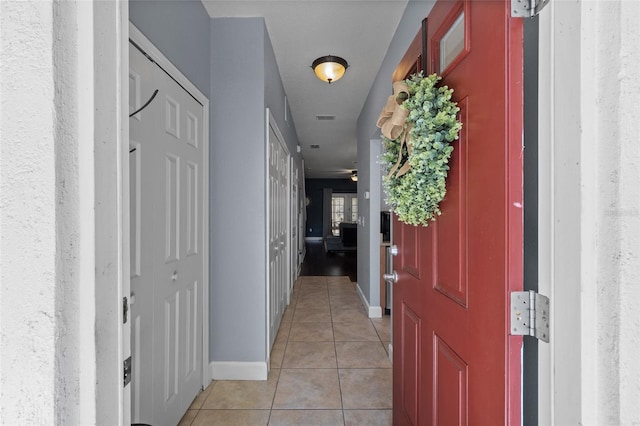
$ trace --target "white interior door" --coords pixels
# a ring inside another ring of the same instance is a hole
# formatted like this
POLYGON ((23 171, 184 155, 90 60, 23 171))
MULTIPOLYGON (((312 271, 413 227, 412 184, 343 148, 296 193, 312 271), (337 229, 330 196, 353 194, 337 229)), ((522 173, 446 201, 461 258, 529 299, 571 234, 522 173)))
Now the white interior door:
POLYGON ((129 120, 132 147, 130 172, 132 293, 135 298, 132 308, 133 385, 132 390, 132 421, 156 425, 176 425, 202 387, 204 257, 203 253, 204 153, 204 121, 203 106, 154 63, 150 62, 136 47, 130 46, 130 94, 137 107, 144 104, 156 89, 158 94, 147 107, 129 120))
POLYGON ((269 263, 268 300, 269 342, 269 349, 273 345, 285 307, 290 278, 289 269, 289 249, 290 241, 288 237, 289 193, 288 173, 289 156, 282 137, 273 120, 269 118, 268 143, 268 173, 269 263))

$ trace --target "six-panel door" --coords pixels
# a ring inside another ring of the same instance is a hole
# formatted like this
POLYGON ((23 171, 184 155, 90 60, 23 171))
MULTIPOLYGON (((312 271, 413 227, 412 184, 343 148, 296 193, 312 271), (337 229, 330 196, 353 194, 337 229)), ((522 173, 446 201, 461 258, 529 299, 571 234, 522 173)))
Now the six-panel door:
POLYGON ((507 1, 445 1, 439 0, 425 21, 427 74, 435 72, 443 76, 442 84, 452 87, 460 109, 459 117, 463 125, 459 140, 455 142, 447 183, 447 194, 441 205, 442 215, 427 227, 414 227, 394 221, 394 235, 400 253, 393 263, 400 277, 393 294, 394 384, 394 425, 515 425, 520 423, 520 337, 510 336, 507 323, 509 292, 522 288, 522 21, 510 18, 507 1))

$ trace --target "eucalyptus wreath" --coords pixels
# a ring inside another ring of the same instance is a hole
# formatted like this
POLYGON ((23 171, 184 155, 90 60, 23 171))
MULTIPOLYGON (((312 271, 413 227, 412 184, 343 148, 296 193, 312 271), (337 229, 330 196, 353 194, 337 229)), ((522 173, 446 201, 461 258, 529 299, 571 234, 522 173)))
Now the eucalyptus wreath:
POLYGON ((406 120, 403 133, 397 139, 382 138, 384 150, 381 158, 386 172, 383 181, 388 203, 401 221, 408 224, 428 226, 428 221, 434 221, 437 215, 441 214, 439 204, 446 195, 446 181, 449 168, 448 163, 454 148, 451 143, 457 139, 462 126, 456 117, 459 110, 456 102, 452 101, 453 90, 446 86, 438 86, 441 77, 434 73, 424 78, 420 72, 405 80, 409 88, 409 97, 400 105, 409 112, 406 120), (411 166, 404 174, 396 172, 398 164, 406 162, 411 166), (408 130, 406 144, 402 139, 408 130))

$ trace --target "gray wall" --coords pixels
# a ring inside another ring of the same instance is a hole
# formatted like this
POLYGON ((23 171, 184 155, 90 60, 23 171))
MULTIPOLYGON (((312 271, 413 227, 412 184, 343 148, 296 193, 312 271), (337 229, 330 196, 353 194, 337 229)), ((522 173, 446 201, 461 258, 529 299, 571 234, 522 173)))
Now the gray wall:
POLYGON ((129 0, 129 17, 131 21, 158 49, 206 96, 210 96, 210 19, 203 5, 200 0, 129 0))
POLYGON ((421 28, 421 23, 433 6, 433 1, 409 1, 359 117, 357 129, 358 139, 358 181, 359 215, 365 217, 365 226, 359 228, 358 253, 358 283, 371 306, 379 305, 379 217, 385 196, 382 192, 378 160, 380 149, 379 143, 380 133, 376 126, 378 116, 392 90, 392 74, 415 36, 421 28), (364 200, 364 191, 370 191, 370 200, 364 200))
POLYGON ((291 156, 298 165, 300 169, 298 186, 301 188, 303 183, 301 165, 302 156, 296 150, 299 143, 295 125, 290 112, 287 113, 289 119, 285 120, 285 92, 276 60, 272 44, 265 25, 264 28, 264 62, 265 84, 265 97, 266 107, 269 107, 272 114, 277 123, 279 129, 287 144, 291 156))
POLYGON ((272 47, 263 18, 232 18, 210 19, 200 0, 167 1, 163 0, 132 0, 129 4, 131 20, 173 64, 210 99, 210 361, 258 362, 266 360, 266 245, 267 231, 265 218, 266 198, 265 108, 269 107, 296 163, 301 169, 301 156, 295 152, 298 141, 294 124, 290 116, 284 121, 284 90, 272 47))
POLYGON ((211 284, 210 303, 211 328, 210 353, 211 359, 217 361, 257 361, 265 359, 266 336, 265 285, 266 257, 265 230, 265 116, 264 43, 264 23, 262 18, 221 18, 211 20, 211 97, 213 101, 211 111, 210 213, 211 284))
POLYGON ((211 87, 213 103, 211 118, 211 249, 211 292, 210 297, 211 337, 210 346, 211 360, 220 361, 257 362, 266 360, 266 284, 267 270, 266 185, 265 108, 269 106, 291 153, 299 164, 300 158, 294 149, 298 142, 293 123, 287 125, 284 121, 284 91, 271 45, 263 18, 217 18, 211 20, 211 87))

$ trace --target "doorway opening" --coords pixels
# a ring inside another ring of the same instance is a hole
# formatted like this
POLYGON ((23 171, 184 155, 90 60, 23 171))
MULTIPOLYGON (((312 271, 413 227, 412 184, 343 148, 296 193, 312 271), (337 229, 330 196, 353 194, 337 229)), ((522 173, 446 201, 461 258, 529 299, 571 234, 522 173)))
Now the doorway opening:
POLYGON ((358 203, 357 194, 333 194, 331 200, 331 231, 333 236, 341 236, 341 229, 340 224, 345 223, 355 223, 358 219, 358 203))

